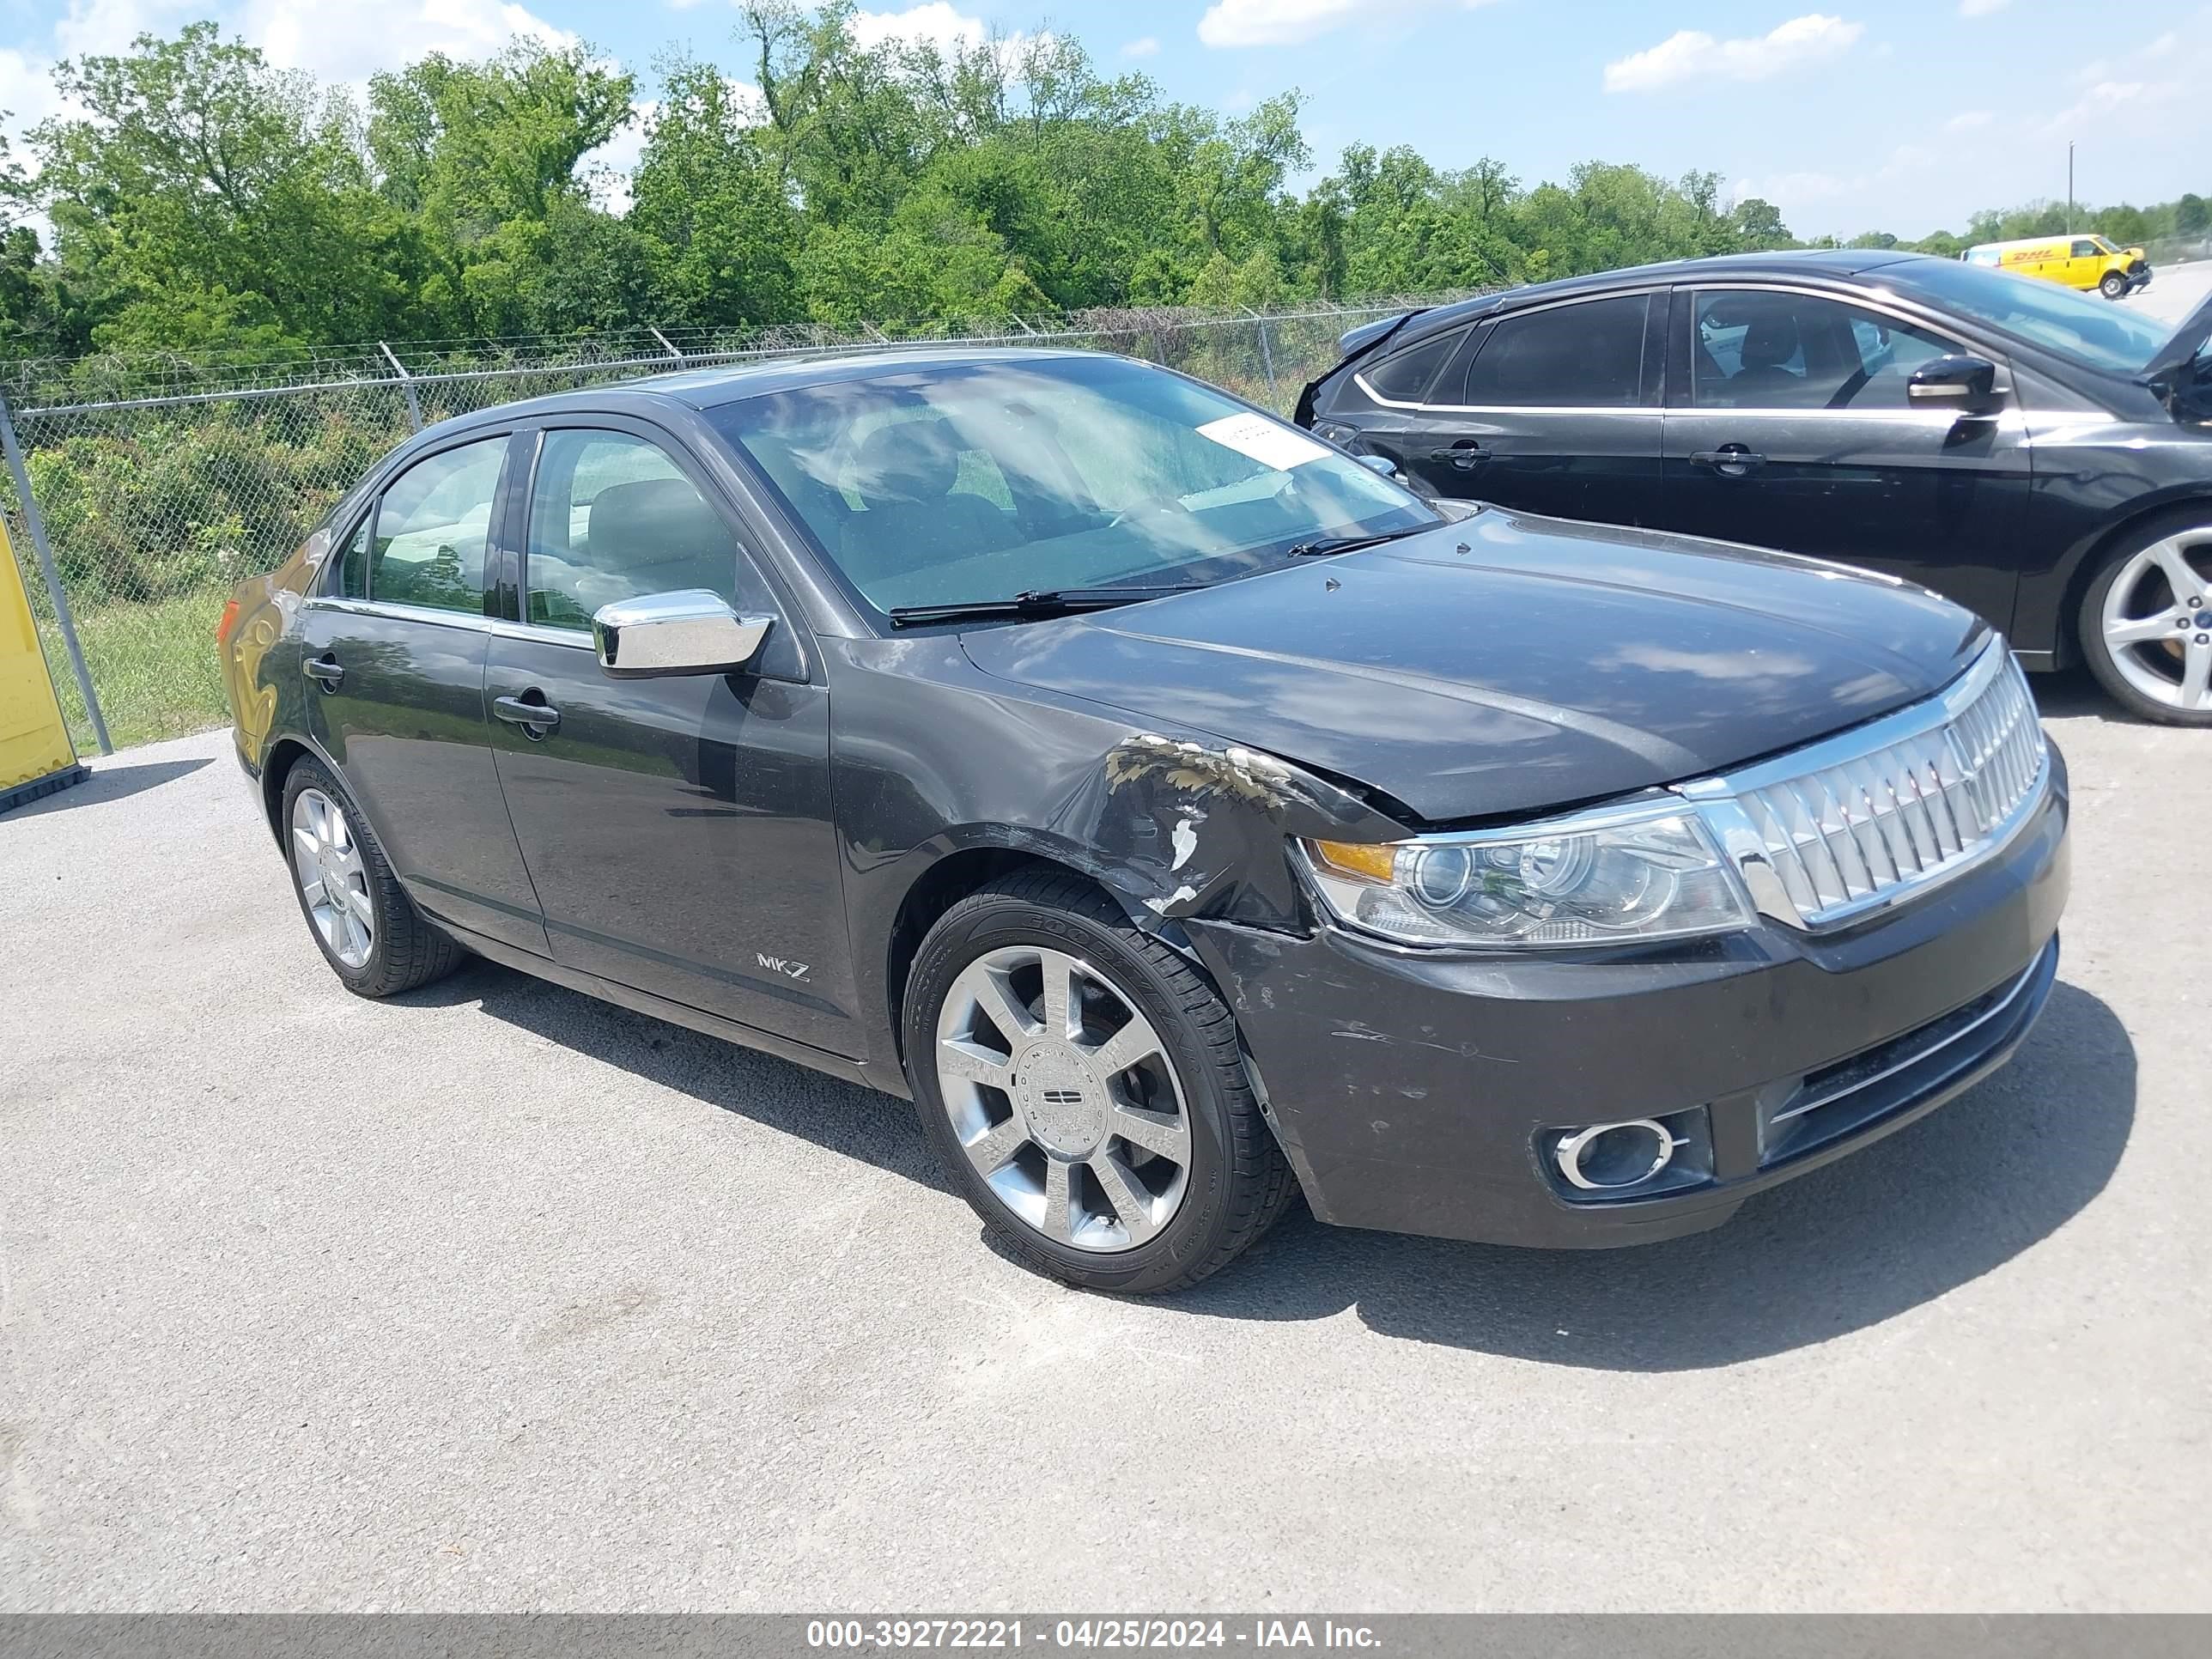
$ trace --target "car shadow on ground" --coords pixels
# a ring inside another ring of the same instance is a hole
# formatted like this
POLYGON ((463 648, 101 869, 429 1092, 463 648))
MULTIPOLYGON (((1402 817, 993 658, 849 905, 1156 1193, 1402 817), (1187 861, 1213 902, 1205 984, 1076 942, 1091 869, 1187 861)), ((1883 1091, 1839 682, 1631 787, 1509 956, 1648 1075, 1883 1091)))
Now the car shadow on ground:
POLYGON ((211 763, 208 757, 118 765, 94 765, 84 779, 55 793, 11 809, 7 817, 21 819, 118 800, 197 772, 211 763))
POLYGON ((1327 1318, 1352 1309, 1367 1326, 1386 1334, 1542 1362, 1602 1370, 1670 1371, 1723 1365, 1795 1349, 1881 1322, 1988 1273, 2048 1237, 2094 1199, 2116 1169, 2133 1125, 2136 1053, 2120 1019, 2098 998, 2062 981, 2014 1062, 1963 1096, 1869 1148, 1753 1199, 1723 1228, 1661 1244, 1589 1252, 1518 1250, 1355 1231, 1322 1225, 1301 1210, 1262 1243, 1260 1255, 1176 1299, 1172 1305, 1194 1315, 1267 1320, 1327 1318))
POLYGON ((2028 680, 2039 712, 2043 718, 2094 718, 2106 724, 2150 728, 2154 724, 2123 708, 2085 667, 2076 666, 2062 671, 2029 675, 2028 680))
MULTIPOLYGON (((1660 1244, 1589 1252, 1523 1250, 1324 1226, 1299 1205, 1244 1258, 1196 1288, 1152 1304, 1200 1317, 1276 1321, 1329 1319, 1350 1310, 1378 1333, 1548 1364, 1615 1370, 1671 1371, 1720 1366, 1799 1348, 1885 1321, 1995 1270, 2054 1232, 2097 1196, 2117 1167, 2133 1125, 2137 1063, 2121 1020, 2097 997, 2062 981, 2014 1062, 1962 1097, 1871 1147, 1753 1199, 1720 1230, 1660 1244)), ((425 1006, 479 1005, 487 1014, 653 1083, 950 1194, 906 1103, 480 961, 451 979, 394 1000, 425 1006)))
POLYGON ((484 1013, 598 1061, 617 1066, 638 1078, 947 1194, 952 1191, 938 1170, 907 1102, 609 1003, 479 958, 450 978, 392 999, 395 1003, 422 1006, 479 1006, 484 1013))

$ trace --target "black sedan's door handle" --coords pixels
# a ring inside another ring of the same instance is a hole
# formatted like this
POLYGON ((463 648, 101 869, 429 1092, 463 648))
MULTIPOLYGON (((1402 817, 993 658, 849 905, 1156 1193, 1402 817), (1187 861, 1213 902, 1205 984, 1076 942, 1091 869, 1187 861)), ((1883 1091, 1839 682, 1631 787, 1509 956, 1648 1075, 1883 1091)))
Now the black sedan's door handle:
POLYGON ((544 701, 543 694, 534 690, 520 696, 508 696, 495 698, 492 712, 500 720, 522 727, 526 737, 532 740, 542 739, 557 727, 561 718, 559 711, 544 701))
POLYGON ((302 672, 308 678, 315 681, 325 693, 335 692, 344 678, 344 670, 331 655, 326 653, 322 658, 306 660, 302 665, 302 672))
POLYGON ((1475 441, 1467 440, 1449 447, 1431 450, 1428 458, 1432 463, 1450 465, 1458 470, 1468 471, 1490 459, 1488 454, 1475 441))
POLYGON ((1692 464, 1711 468, 1723 476, 1741 477, 1766 464, 1767 459, 1764 454, 1751 452, 1741 445, 1730 444, 1716 450, 1693 452, 1689 458, 1692 464))

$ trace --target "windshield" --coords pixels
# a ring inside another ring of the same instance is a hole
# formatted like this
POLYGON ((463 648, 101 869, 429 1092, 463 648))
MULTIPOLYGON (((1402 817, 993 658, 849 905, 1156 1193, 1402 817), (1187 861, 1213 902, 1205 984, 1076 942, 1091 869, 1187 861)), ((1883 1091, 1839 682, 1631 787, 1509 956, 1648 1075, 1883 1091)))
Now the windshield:
POLYGON ((2172 330, 2137 312, 2048 281, 1972 264, 1929 259, 1882 273, 1911 287, 1942 306, 1989 323, 2076 362, 2108 372, 2131 374, 2140 370, 2171 335, 2172 330))
POLYGON ((720 433, 757 462, 832 563, 877 611, 1006 599, 1022 593, 1213 582, 1282 563, 1294 547, 1343 537, 1389 534, 1442 521, 1419 497, 1297 430, 1178 375, 1103 355, 951 365, 932 364, 744 399, 708 411, 720 433))

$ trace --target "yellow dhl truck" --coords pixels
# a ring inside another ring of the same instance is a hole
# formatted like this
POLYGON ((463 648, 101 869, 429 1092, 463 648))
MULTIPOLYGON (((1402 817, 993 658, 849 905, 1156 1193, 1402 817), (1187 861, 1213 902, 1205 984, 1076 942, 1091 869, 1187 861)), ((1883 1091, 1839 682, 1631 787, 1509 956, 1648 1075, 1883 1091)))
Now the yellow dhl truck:
POLYGON ((2095 289, 2113 301, 2149 284, 2153 272, 2142 247, 2118 248, 2102 236, 2093 234, 2009 240, 1975 246, 1960 256, 1965 262, 1991 266, 2059 283, 2081 290, 2095 289))

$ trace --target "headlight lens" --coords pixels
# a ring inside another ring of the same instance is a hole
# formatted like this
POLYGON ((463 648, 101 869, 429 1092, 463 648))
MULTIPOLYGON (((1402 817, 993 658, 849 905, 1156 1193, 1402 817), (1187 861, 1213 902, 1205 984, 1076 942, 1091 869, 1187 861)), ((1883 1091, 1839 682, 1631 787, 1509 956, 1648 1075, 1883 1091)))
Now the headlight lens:
POLYGON ((1753 909, 1691 811, 1662 805, 1648 808, 1606 811, 1510 830, 1485 831, 1380 845, 1306 841, 1299 844, 1321 896, 1337 920, 1400 943, 1432 945, 1555 946, 1642 941, 1733 931, 1753 924, 1753 909))

